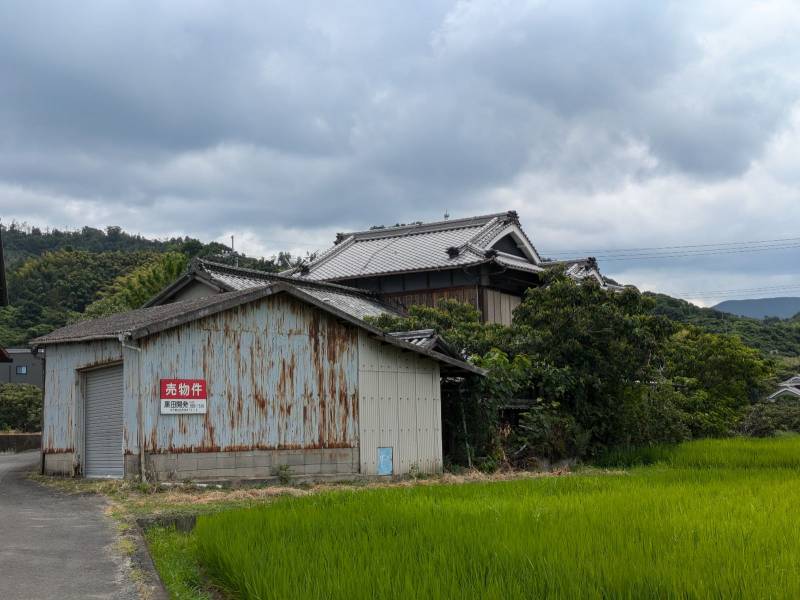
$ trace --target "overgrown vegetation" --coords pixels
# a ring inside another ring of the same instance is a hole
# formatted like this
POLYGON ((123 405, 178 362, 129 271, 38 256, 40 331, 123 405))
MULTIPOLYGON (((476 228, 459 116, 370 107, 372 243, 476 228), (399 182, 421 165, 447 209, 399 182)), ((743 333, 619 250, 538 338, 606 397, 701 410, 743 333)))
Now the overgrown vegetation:
POLYGON ((35 432, 41 431, 42 405, 42 391, 36 386, 28 384, 9 383, 0 385, 0 431, 35 432))
POLYGON ((656 465, 620 473, 599 473, 455 486, 425 486, 333 492, 299 498, 285 498, 260 507, 201 516, 192 534, 169 533, 171 543, 152 548, 158 565, 165 549, 169 554, 167 581, 176 598, 188 597, 173 591, 197 588, 197 574, 204 571, 234 597, 267 599, 301 596, 315 598, 427 598, 726 597, 796 598, 800 593, 800 579, 794 566, 800 558, 796 505, 800 492, 800 437, 764 439, 703 440, 661 450, 656 465), (187 573, 188 588, 174 578, 173 573, 187 573))
POLYGON ((160 241, 129 234, 114 226, 107 227, 105 231, 89 227, 76 231, 46 230, 13 223, 7 227, 2 225, 10 305, 0 309, 0 346, 22 346, 30 340, 79 318, 102 316, 138 307, 178 276, 192 257, 200 257, 266 271, 279 271, 295 265, 298 259, 285 252, 269 259, 253 259, 231 251, 227 246, 214 242, 206 244, 187 237, 160 241))
POLYGON ((692 325, 679 325, 659 313, 654 299, 629 288, 620 293, 608 292, 592 284, 580 284, 553 272, 544 286, 530 289, 521 305, 515 310, 513 326, 483 325, 475 308, 445 300, 437 308, 412 307, 409 319, 383 317, 373 322, 387 330, 434 328, 466 356, 489 372, 489 377, 454 390, 443 400, 445 424, 452 438, 448 446, 451 461, 492 469, 504 463, 524 467, 546 460, 599 457, 615 448, 648 446, 708 436, 723 436, 736 432, 749 406, 763 394, 774 377, 774 365, 735 336, 708 333, 692 325))

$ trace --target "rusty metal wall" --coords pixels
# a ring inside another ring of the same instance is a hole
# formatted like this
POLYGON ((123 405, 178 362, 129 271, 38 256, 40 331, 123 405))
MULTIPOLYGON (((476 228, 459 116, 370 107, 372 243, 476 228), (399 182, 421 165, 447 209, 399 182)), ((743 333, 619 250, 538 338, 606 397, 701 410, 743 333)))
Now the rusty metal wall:
POLYGON ((439 365, 434 361, 380 342, 361 332, 359 336, 359 425, 361 474, 377 475, 378 447, 389 447, 393 449, 393 470, 396 475, 407 474, 413 467, 424 473, 440 472, 442 468, 441 402, 439 365))
POLYGON ((122 359, 122 348, 118 341, 99 341, 79 344, 68 344, 49 346, 47 352, 44 398, 44 417, 42 437, 42 449, 44 453, 76 452, 76 461, 80 462, 83 430, 81 375, 78 369, 88 368, 122 359))
POLYGON ((236 451, 252 449, 352 448, 358 446, 358 333, 356 328, 291 297, 279 295, 233 309, 139 341, 140 353, 126 356, 126 387, 131 391, 126 414, 126 452, 138 453, 139 422, 142 426, 146 452, 236 451), (159 415, 159 380, 163 378, 204 378, 208 383, 207 415, 159 415))

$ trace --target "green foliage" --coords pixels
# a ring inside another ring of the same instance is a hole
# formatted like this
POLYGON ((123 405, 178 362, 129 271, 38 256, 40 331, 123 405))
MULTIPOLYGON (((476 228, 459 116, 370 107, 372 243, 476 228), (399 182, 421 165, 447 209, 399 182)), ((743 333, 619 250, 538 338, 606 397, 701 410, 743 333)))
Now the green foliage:
POLYGON ((28 384, 7 383, 0 385, 0 431, 7 430, 22 432, 36 432, 41 431, 42 403, 42 391, 36 386, 28 384))
POLYGON ((800 433, 800 403, 796 400, 779 399, 774 402, 759 402, 748 409, 741 423, 741 432, 746 435, 757 437, 766 437, 775 435, 782 432, 789 432, 800 433))
POLYGON ((738 337, 709 334, 693 327, 688 327, 673 335, 665 346, 666 359, 664 373, 668 378, 682 386, 688 398, 686 406, 692 416, 688 423, 694 437, 730 434, 736 428, 743 409, 763 396, 773 373, 771 367, 757 351, 744 345, 738 337))
POLYGON ((655 302, 654 313, 664 316, 678 323, 695 326, 709 333, 732 335, 738 336, 748 346, 757 349, 767 356, 786 356, 795 357, 800 356, 800 321, 797 317, 787 320, 775 319, 775 318, 760 320, 724 313, 708 308, 701 308, 684 301, 660 294, 644 294, 655 302))
POLYGON ((635 469, 625 474, 587 474, 479 484, 424 486, 335 492, 278 500, 266 506, 200 516, 193 534, 196 556, 205 570, 231 597, 267 599, 295 597, 298 589, 311 598, 789 598, 800 596, 800 578, 795 567, 800 557, 796 510, 800 487, 800 438, 761 440, 704 440, 650 453, 660 465, 635 469))
POLYGON ((0 339, 0 345, 16 345, 26 343, 28 339, 64 325, 76 314, 81 312, 97 297, 98 291, 105 289, 115 278, 152 260, 155 255, 151 253, 131 252, 111 252, 93 253, 85 251, 61 250, 28 259, 8 276, 11 307, 0 309, 1 330, 7 337, 0 339))
POLYGON ((386 330, 433 328, 488 373, 488 377, 450 388, 453 393, 443 395, 443 418, 449 460, 466 464, 495 464, 505 462, 527 467, 539 458, 558 459, 570 456, 597 457, 612 450, 679 442, 697 437, 731 434, 737 427, 745 408, 762 395, 773 376, 772 366, 757 351, 744 345, 738 337, 712 334, 695 327, 677 325, 658 312, 655 301, 629 288, 620 293, 608 292, 593 284, 579 284, 559 274, 551 274, 543 287, 531 288, 514 314, 513 326, 482 325, 476 309, 450 300, 435 307, 413 307, 409 319, 380 319, 375 322, 386 330), (529 405, 512 428, 502 428, 499 417, 506 406, 529 405))
POLYGON ((173 600, 206 600, 216 597, 206 589, 205 582, 198 561, 196 537, 182 534, 174 528, 152 527, 145 532, 145 538, 154 563, 164 584, 173 600))
POLYGON ((191 257, 207 258, 218 262, 272 272, 296 266, 301 259, 283 252, 274 257, 256 259, 232 252, 230 248, 217 242, 206 244, 188 237, 160 241, 126 233, 116 226, 110 226, 103 230, 87 227, 77 231, 47 230, 14 223, 2 228, 11 307, 0 308, 0 346, 23 346, 31 339, 79 318, 86 309, 88 317, 97 317, 138 307, 180 274, 191 257))
POLYGON ((175 252, 169 252, 164 254, 154 256, 152 260, 130 272, 117 277, 109 287, 102 293, 101 298, 89 305, 81 318, 94 318, 138 308, 179 277, 187 267, 188 260, 185 255, 175 252))
POLYGON ((438 302, 436 307, 420 306, 411 306, 408 311, 408 317, 395 317, 385 314, 377 318, 368 317, 368 321, 385 331, 409 331, 425 329, 434 329, 447 340, 449 344, 465 355, 484 354, 496 346, 507 345, 510 333, 509 328, 495 324, 481 324, 480 312, 471 305, 450 299, 443 299, 438 302))

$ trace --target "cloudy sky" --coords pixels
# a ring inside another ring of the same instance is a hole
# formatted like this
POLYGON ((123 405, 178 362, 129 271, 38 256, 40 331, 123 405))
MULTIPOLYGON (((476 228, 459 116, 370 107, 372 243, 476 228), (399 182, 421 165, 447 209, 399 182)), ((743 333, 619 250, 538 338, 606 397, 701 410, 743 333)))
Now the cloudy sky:
POLYGON ((382 224, 463 216, 514 209, 537 247, 548 256, 596 254, 605 273, 625 282, 713 304, 716 290, 749 290, 732 296, 800 295, 800 4, 792 0, 675 2, 498 0, 397 2, 89 1, 78 3, 10 0, 0 3, 0 218, 53 227, 122 225, 126 230, 159 237, 182 234, 223 241, 235 233, 238 247, 252 255, 320 250, 331 242, 336 232, 382 224), (732 241, 786 240, 767 244, 732 245, 732 241))

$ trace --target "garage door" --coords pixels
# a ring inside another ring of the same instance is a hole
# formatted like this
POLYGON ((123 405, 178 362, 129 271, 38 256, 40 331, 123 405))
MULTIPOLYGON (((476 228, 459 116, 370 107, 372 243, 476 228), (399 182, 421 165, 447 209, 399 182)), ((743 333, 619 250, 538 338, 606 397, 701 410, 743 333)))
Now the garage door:
POLYGON ((84 472, 86 477, 123 478, 123 366, 119 365, 90 371, 86 373, 85 404, 85 457, 84 472))

